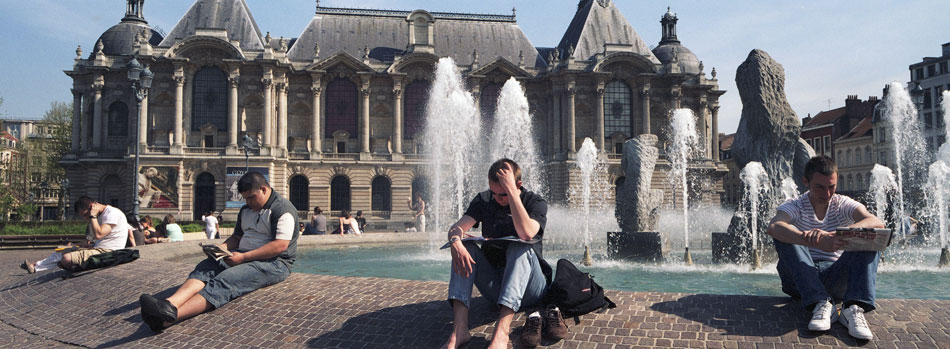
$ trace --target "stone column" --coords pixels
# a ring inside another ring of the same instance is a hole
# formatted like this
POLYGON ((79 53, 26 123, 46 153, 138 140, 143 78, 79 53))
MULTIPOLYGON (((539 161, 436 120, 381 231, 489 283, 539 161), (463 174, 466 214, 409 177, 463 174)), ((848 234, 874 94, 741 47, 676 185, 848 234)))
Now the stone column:
POLYGON ((273 145, 272 134, 272 112, 273 108, 272 93, 273 86, 272 85, 272 79, 268 78, 262 79, 264 99, 263 133, 263 147, 268 148, 273 145))
POLYGON ((287 83, 277 84, 278 98, 278 109, 277 146, 281 151, 285 151, 287 147, 287 95, 288 87, 287 83))
POLYGON ((555 90, 553 97, 553 120, 552 124, 555 125, 553 132, 553 147, 552 151, 555 153, 561 153, 564 149, 562 133, 565 126, 562 115, 562 100, 561 91, 555 90))
POLYGON ((576 124, 575 103, 576 91, 572 83, 571 86, 567 89, 568 97, 568 121, 567 148, 568 154, 573 155, 576 151, 576 124))
POLYGON ((176 83, 175 102, 175 107, 173 137, 173 142, 172 147, 173 151, 179 150, 183 147, 182 142, 184 129, 183 128, 183 99, 185 79, 183 75, 178 76, 177 71, 174 79, 176 83))
POLYGON ((360 124, 361 153, 370 153, 370 126, 369 122, 370 120, 369 116, 370 112, 370 87, 368 81, 362 85, 363 86, 360 91, 362 102, 360 124))
POLYGON ((93 129, 92 148, 97 149, 101 147, 102 141, 103 126, 102 105, 102 93, 103 85, 96 85, 92 87, 94 92, 93 98, 94 104, 93 129))
POLYGON ((141 107, 139 111, 138 126, 138 136, 139 140, 138 144, 139 150, 143 152, 147 150, 147 143, 148 121, 148 109, 149 95, 147 92, 141 102, 141 107))
POLYGON ((596 113, 595 115, 596 137, 595 141, 598 148, 603 153, 605 149, 605 113, 604 104, 605 86, 602 82, 597 85, 596 92, 596 113))
POLYGON ((646 86, 641 90, 641 94, 643 110, 643 125, 642 134, 652 134, 651 127, 650 93, 650 87, 646 86))
POLYGON ((85 134, 82 131, 82 91, 74 88, 70 90, 73 94, 73 113, 72 118, 71 151, 76 152, 81 149, 81 136, 85 134))
POLYGON ((394 80, 394 85, 393 94, 394 98, 393 139, 392 138, 393 153, 402 154, 403 127, 403 103, 402 99, 403 85, 402 79, 394 80))
MULTIPOLYGON (((91 119, 90 110, 84 107, 82 111, 83 114, 80 120, 81 125, 80 126, 81 130, 80 139, 80 151, 88 151, 90 148, 91 140, 89 137, 90 133, 91 119)), ((85 105, 88 104, 90 98, 93 98, 89 94, 89 90, 85 90, 83 98, 84 100, 83 104, 85 105)))
POLYGON ((314 77, 314 81, 311 88, 313 101, 312 106, 311 152, 313 155, 322 153, 322 135, 321 128, 322 124, 321 111, 321 103, 322 86, 319 77, 314 77))
POLYGON ((705 158, 711 158, 711 148, 708 143, 710 139, 707 128, 707 123, 706 121, 707 117, 708 103, 704 100, 700 101, 699 113, 697 119, 697 133, 699 138, 697 143, 702 146, 701 151, 706 155, 705 158))
POLYGON ((713 159, 715 161, 720 161, 719 141, 718 128, 718 114, 719 106, 715 104, 711 109, 711 133, 712 139, 711 143, 713 159))
POLYGON ((228 80, 229 84, 228 109, 228 134, 229 138, 227 147, 231 149, 237 149, 238 133, 238 89, 240 80, 239 76, 233 76, 228 80))

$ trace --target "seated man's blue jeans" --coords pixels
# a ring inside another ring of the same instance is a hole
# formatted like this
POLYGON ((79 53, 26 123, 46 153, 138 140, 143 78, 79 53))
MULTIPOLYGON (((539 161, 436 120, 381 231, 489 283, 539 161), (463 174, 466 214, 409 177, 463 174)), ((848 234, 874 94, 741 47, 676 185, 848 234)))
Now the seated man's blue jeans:
POLYGON ((291 273, 290 267, 284 262, 277 258, 251 261, 232 266, 228 266, 224 260, 216 261, 209 258, 198 263, 188 278, 204 282, 205 286, 198 294, 205 298, 214 308, 218 308, 236 298, 256 290, 285 280, 291 273))
POLYGON ((779 259, 777 269, 781 280, 783 292, 795 298, 800 298, 805 309, 809 310, 820 301, 836 299, 843 300, 845 305, 857 304, 867 311, 875 309, 875 283, 880 253, 875 251, 866 252, 846 251, 835 261, 813 261, 807 247, 783 242, 773 239, 779 259))
POLYGON ((468 309, 470 305, 473 284, 477 286, 482 295, 493 302, 511 309, 516 312, 523 306, 531 306, 539 303, 547 290, 547 284, 546 279, 542 272, 538 258, 530 244, 512 242, 508 244, 506 264, 504 268, 496 268, 492 266, 479 247, 474 242, 468 241, 463 244, 475 262, 472 273, 467 277, 463 277, 452 270, 449 284, 448 299, 460 300, 468 309))

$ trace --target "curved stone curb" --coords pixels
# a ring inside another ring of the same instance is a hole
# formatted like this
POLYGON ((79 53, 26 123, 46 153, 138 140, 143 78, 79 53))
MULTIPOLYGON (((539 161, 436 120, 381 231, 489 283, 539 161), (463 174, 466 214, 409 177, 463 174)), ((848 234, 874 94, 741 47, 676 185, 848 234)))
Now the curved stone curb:
MULTIPOLYGON (((451 313, 445 301, 446 283, 358 277, 344 277, 295 273, 284 282, 249 294, 213 311, 171 327, 162 334, 153 334, 141 321, 137 299, 140 292, 168 296, 183 280, 193 265, 162 260, 156 256, 182 256, 182 250, 196 248, 189 243, 143 246, 141 260, 64 279, 66 273, 59 271, 31 275, 9 272, 0 277, 0 321, 50 340, 87 347, 345 347, 385 347, 414 348, 439 346, 451 330, 451 313)), ((606 294, 619 305, 603 314, 586 314, 578 326, 570 319, 571 338, 557 343, 542 343, 554 347, 626 348, 631 346, 736 348, 741 347, 813 347, 855 345, 874 347, 945 347, 950 345, 950 301, 908 300, 881 300, 877 311, 867 314, 876 340, 861 344, 847 335, 847 330, 836 324, 824 335, 804 330, 809 317, 798 304, 783 297, 740 296, 610 291, 606 294)), ((497 313, 480 297, 473 304, 471 324, 477 348, 487 344, 497 313)), ((517 314, 512 339, 518 338, 524 314, 517 314)), ((329 238, 321 237, 300 245, 329 244, 329 238)))

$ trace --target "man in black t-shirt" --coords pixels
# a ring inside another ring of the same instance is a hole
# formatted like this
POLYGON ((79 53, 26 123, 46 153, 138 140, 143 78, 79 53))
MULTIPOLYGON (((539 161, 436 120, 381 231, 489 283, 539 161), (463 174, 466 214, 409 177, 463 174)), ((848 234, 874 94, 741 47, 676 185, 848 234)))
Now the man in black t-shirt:
POLYGON ((521 308, 539 304, 547 289, 550 278, 550 268, 541 257, 541 239, 546 221, 547 205, 544 199, 522 187, 521 171, 517 163, 509 159, 501 159, 494 163, 489 170, 489 190, 478 194, 471 202, 463 217, 449 229, 448 236, 451 248, 453 270, 450 277, 448 297, 454 312, 454 329, 445 347, 456 348, 468 342, 471 338, 468 327, 468 311, 473 285, 478 287, 481 294, 499 306, 500 314, 489 348, 507 348, 510 329, 514 313, 521 308), (482 228, 482 234, 486 239, 481 248, 472 241, 462 242, 465 232, 480 224, 482 228), (528 242, 489 240, 502 237, 514 237, 528 242))

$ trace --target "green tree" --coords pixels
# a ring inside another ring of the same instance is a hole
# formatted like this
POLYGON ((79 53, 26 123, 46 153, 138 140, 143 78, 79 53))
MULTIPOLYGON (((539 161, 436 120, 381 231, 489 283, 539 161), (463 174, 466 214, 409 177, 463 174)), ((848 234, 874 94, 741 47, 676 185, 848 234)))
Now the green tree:
POLYGON ((43 142, 43 152, 45 172, 53 175, 57 178, 61 178, 64 174, 63 169, 58 163, 66 153, 69 152, 71 146, 72 116, 73 110, 70 104, 63 102, 52 102, 49 109, 45 114, 42 120, 43 123, 50 127, 50 137, 43 142))

